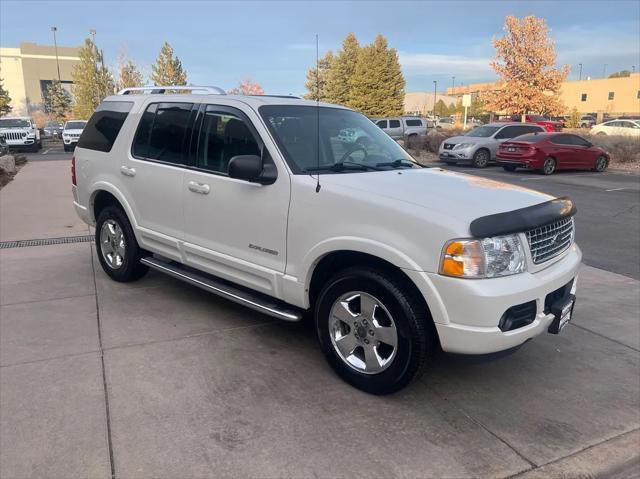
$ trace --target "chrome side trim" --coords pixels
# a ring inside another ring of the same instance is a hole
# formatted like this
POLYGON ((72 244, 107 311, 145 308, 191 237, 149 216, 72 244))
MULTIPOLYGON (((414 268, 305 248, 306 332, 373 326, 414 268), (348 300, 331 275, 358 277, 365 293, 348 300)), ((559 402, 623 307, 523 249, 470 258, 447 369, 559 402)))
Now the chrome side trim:
POLYGON ((297 311, 293 308, 288 308, 284 305, 279 305, 275 299, 271 300, 261 298, 259 293, 254 293, 230 286, 210 278, 193 273, 176 265, 151 257, 140 259, 140 262, 154 269, 186 282, 217 295, 262 313, 282 320, 294 322, 302 321, 302 311, 297 311))

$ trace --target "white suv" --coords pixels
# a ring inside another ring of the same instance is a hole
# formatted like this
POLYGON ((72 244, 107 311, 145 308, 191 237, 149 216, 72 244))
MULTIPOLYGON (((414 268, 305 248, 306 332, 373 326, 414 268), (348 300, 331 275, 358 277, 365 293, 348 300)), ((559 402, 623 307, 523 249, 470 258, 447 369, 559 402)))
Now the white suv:
POLYGON ((65 152, 72 151, 75 147, 88 121, 82 120, 68 120, 64 125, 62 134, 64 150, 65 152))
POLYGON ((4 136, 9 148, 20 149, 27 149, 36 153, 42 146, 41 137, 40 132, 35 123, 30 117, 6 117, 0 119, 0 133, 4 136))
POLYGON ((342 107, 286 97, 226 95, 218 88, 165 87, 195 92, 191 94, 128 94, 131 89, 105 99, 89 121, 78 144, 72 166, 74 206, 82 219, 96 227, 97 256, 105 272, 116 281, 128 282, 140 278, 151 267, 266 314, 288 321, 300 321, 306 311, 313 312, 322 351, 338 374, 357 388, 380 394, 398 390, 418 375, 436 348, 455 353, 482 354, 512 349, 545 331, 558 333, 571 317, 581 252, 574 242, 574 206, 571 201, 482 178, 417 165, 399 145, 363 115, 342 107), (369 139, 366 143, 339 141, 345 129, 363 130, 369 139))

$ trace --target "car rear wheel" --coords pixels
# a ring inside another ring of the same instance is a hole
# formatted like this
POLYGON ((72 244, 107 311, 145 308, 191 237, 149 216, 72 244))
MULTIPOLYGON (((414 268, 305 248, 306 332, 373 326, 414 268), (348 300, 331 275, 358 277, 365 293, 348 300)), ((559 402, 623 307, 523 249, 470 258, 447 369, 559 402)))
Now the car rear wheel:
POLYGON ((484 149, 480 149, 474 154, 472 163, 475 168, 485 168, 488 164, 490 159, 490 155, 488 151, 484 149))
POLYGON ((144 256, 144 251, 139 247, 130 223, 122 209, 114 206, 108 206, 100 212, 96 224, 95 241, 98 259, 105 273, 117 282, 129 282, 137 280, 146 274, 148 267, 140 263, 140 259, 144 256))
POLYGON ((356 388, 375 394, 386 394, 398 391, 420 375, 427 359, 437 344, 435 329, 425 306, 404 282, 374 269, 362 267, 352 267, 340 272, 329 281, 321 292, 316 303, 315 320, 319 340, 326 359, 340 377, 356 388))
POLYGON ((604 172, 607 167, 607 159, 603 156, 599 156, 596 160, 595 162, 594 169, 596 172, 604 172))
POLYGON ((554 173, 556 169, 556 161, 555 159, 551 157, 547 157, 544 161, 542 170, 540 171, 545 175, 550 175, 554 173))
POLYGON ((512 165, 503 165, 503 169, 507 171, 512 172, 516 170, 516 166, 512 165))

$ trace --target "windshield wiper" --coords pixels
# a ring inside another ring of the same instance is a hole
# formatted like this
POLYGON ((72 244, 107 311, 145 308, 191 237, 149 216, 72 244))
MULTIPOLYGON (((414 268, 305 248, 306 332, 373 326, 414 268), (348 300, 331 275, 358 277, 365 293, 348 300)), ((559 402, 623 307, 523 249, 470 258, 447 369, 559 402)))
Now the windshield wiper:
POLYGON ((399 159, 389 162, 384 162, 378 163, 377 162, 376 167, 390 167, 394 168, 407 167, 412 167, 415 165, 420 166, 422 166, 417 163, 415 163, 405 159, 399 159))
POLYGON ((342 162, 337 162, 330 165, 326 165, 314 166, 305 168, 305 171, 309 172, 325 170, 340 172, 347 170, 374 171, 380 171, 379 167, 348 161, 340 161, 342 162))

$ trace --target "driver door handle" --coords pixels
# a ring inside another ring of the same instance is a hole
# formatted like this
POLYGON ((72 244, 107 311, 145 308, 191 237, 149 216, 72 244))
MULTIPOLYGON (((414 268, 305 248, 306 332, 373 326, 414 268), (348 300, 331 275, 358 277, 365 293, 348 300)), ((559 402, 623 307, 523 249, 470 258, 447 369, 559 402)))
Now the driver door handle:
POLYGON ((193 192, 196 193, 205 195, 209 194, 210 190, 210 186, 207 184, 200 183, 193 181, 189 181, 188 185, 188 189, 193 192))
POLYGON ((120 169, 121 174, 126 175, 124 176, 134 177, 136 174, 136 170, 133 168, 125 166, 121 166, 120 169))

